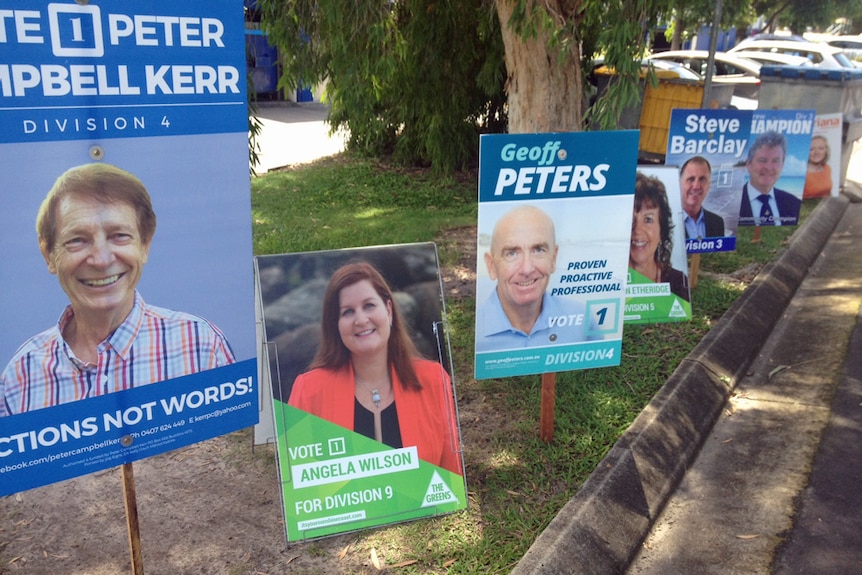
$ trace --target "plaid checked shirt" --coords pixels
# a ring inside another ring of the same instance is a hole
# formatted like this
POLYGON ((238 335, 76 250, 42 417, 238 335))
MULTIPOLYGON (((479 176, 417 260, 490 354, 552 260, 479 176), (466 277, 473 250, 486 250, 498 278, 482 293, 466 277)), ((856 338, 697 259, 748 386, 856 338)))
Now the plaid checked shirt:
POLYGON ((0 376, 0 417, 44 408, 178 377, 226 365, 235 362, 234 355, 223 333, 211 323, 194 315, 146 305, 137 292, 132 310, 122 324, 97 348, 98 363, 85 363, 77 358, 62 337, 62 332, 74 315, 71 306, 67 307, 57 325, 33 337, 21 346, 0 376))

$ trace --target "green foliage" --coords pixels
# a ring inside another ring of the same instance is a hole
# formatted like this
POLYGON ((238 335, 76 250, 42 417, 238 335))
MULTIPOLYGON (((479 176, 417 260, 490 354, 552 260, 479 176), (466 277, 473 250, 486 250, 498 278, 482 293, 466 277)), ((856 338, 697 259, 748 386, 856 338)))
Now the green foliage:
MULTIPOLYGON (((583 55, 604 54, 604 65, 614 71, 606 92, 600 94, 595 104, 589 111, 587 117, 588 124, 595 125, 604 130, 616 128, 624 111, 640 102, 642 98, 642 79, 645 75, 641 62, 647 51, 647 31, 654 28, 659 14, 669 12, 668 0, 639 0, 604 3, 590 2, 585 7, 582 29, 588 31, 583 55)), ((647 78, 649 82, 655 79, 647 78)))
POLYGON ((755 14, 766 17, 768 25, 789 27, 794 33, 801 34, 810 28, 817 29, 823 29, 838 18, 849 18, 862 22, 862 2, 858 0, 822 0, 815 2, 807 0, 752 0, 751 5, 755 14))
MULTIPOLYGON (((673 6, 673 14, 682 21, 685 32, 689 35, 696 34, 701 26, 711 26, 713 22, 716 8, 716 0, 677 0, 673 6)), ((722 0, 720 25, 723 29, 736 28, 743 28, 752 22, 756 16, 751 7, 751 0, 722 0)))
MULTIPOLYGON (((395 2, 320 0, 258 0, 262 26, 283 56, 282 88, 293 89, 302 84, 326 83, 325 95, 332 107, 330 122, 333 130, 347 128, 349 150, 376 156, 392 154, 396 160, 406 164, 432 166, 436 171, 447 173, 476 161, 479 133, 507 130, 506 71, 501 26, 494 5, 487 0, 406 0, 395 2)), ((525 38, 547 37, 548 58, 566 66, 571 54, 584 53, 586 72, 593 54, 605 54, 605 60, 618 74, 591 118, 604 129, 616 128, 621 112, 640 98, 640 61, 646 42, 645 30, 652 29, 660 13, 669 13, 668 0, 619 0, 609 3, 600 0, 543 2, 513 0, 513 15, 508 25, 525 38)), ((555 101, 554 93, 548 95, 549 106, 555 101)))
POLYGON ((851 16, 854 11, 857 17, 862 15, 862 3, 857 0, 822 0, 818 2, 808 2, 796 1, 791 3, 787 11, 780 13, 780 22, 796 33, 801 34, 805 32, 807 28, 824 29, 838 18, 851 16))
MULTIPOLYGON (((538 436, 541 400, 541 377, 533 376, 477 381, 473 379, 475 296, 469 289, 447 291, 446 310, 464 445, 469 497, 467 512, 360 533, 351 544, 364 555, 372 548, 382 551, 388 564, 402 563, 399 572, 415 574, 509 573, 530 545, 576 491, 680 363, 741 294, 745 285, 726 276, 743 266, 759 266, 777 257, 796 227, 761 229, 760 242, 753 242, 753 228, 741 228, 738 233, 737 251, 702 255, 698 285, 692 292, 693 321, 659 325, 625 326, 621 361, 618 367, 558 373, 556 379, 554 440, 545 444, 538 436)), ((475 225, 477 205, 475 172, 459 179, 436 177, 427 170, 406 170, 346 155, 281 172, 274 172, 252 180, 255 252, 259 254, 436 240, 443 265, 462 261, 461 247, 451 229, 475 225)), ((313 542, 294 549, 315 556, 327 553, 313 542)), ((802 220, 816 207, 816 200, 803 202, 802 220)))
POLYGON ((474 161, 479 132, 505 126, 504 65, 498 23, 482 0, 408 0, 396 3, 364 1, 346 3, 336 0, 284 2, 280 0, 259 0, 262 24, 285 57, 282 84, 290 89, 302 81, 306 84, 327 82, 326 95, 332 107, 330 120, 333 130, 347 127, 349 134, 348 149, 372 155, 394 154, 396 159, 409 164, 430 164, 444 173, 474 161))
POLYGON ((263 125, 257 114, 257 106, 253 96, 253 91, 249 89, 248 118, 249 144, 248 142, 250 174, 255 175, 255 168, 259 165, 260 161, 259 155, 260 151, 259 138, 263 125))

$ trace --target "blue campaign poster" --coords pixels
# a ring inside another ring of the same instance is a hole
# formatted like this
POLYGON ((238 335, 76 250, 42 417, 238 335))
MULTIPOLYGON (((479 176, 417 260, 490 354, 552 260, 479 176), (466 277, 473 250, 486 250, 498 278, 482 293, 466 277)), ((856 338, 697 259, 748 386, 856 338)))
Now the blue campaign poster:
POLYGON ((481 379, 619 365, 631 227, 631 215, 637 157, 638 133, 634 131, 611 132, 486 135, 480 141, 475 377, 481 379))
POLYGON ((676 109, 671 111, 671 120, 665 164, 679 169, 679 186, 683 212, 679 225, 684 228, 687 253, 697 253, 731 251, 735 250, 741 192, 744 179, 752 112, 748 110, 722 109, 676 109))
POLYGON ((0 12, 0 188, 4 209, 0 211, 0 240, 6 255, 0 262, 4 298, 0 306, 0 475, 0 496, 128 462, 255 424, 259 414, 254 316, 243 6, 233 1, 190 0, 176 4, 131 0, 120 3, 50 2, 7 2, 0 12))
POLYGON ((811 137, 814 130, 816 113, 812 110, 758 110, 752 113, 750 140, 748 144, 749 153, 746 164, 746 179, 742 186, 739 213, 739 225, 770 226, 797 226, 806 177, 811 137))

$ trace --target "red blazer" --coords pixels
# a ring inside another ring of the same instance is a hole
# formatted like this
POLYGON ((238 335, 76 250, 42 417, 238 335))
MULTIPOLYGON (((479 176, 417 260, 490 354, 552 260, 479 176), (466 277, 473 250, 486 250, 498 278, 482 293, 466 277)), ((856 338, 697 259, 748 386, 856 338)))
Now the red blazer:
MULTIPOLYGON (((401 436, 404 447, 416 446, 420 459, 459 474, 463 475, 458 438, 458 423, 455 416, 454 403, 451 381, 440 363, 415 358, 413 364, 422 387, 420 391, 406 390, 393 369, 391 374, 401 436)), ((354 430, 354 377, 352 364, 339 370, 318 368, 299 375, 295 380, 288 404, 348 429, 354 430)))

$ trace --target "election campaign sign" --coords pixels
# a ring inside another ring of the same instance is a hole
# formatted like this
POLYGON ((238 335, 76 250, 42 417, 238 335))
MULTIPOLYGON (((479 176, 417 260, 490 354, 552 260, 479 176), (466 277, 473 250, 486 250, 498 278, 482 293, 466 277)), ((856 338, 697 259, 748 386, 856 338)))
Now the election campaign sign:
POLYGON ((803 199, 815 199, 839 195, 841 185, 843 113, 839 113, 817 114, 815 118, 815 124, 811 139, 805 184, 803 191, 803 199))
POLYGON ((673 109, 671 113, 671 120, 665 164, 679 169, 679 185, 683 211, 678 225, 684 230, 685 244, 688 253, 718 252, 735 250, 741 191, 745 176, 745 162, 747 154, 752 112, 748 110, 722 109, 673 109))
POLYGON ((256 257, 257 275, 263 312, 265 347, 271 373, 274 419, 287 541, 304 540, 457 511, 466 507, 467 501, 449 349, 443 316, 443 297, 436 246, 426 243, 256 257))
POLYGON ((612 132, 486 135, 480 140, 475 377, 479 379, 619 365, 630 228, 629 218, 620 216, 631 212, 637 156, 638 135, 636 131, 612 132))
POLYGON ((797 225, 806 176, 811 136, 814 129, 815 115, 814 110, 757 110, 752 113, 750 137, 746 162, 746 181, 742 186, 739 216, 739 225, 772 226, 797 225))
POLYGON ((6 2, 0 12, 0 186, 4 208, 0 213, 0 242, 6 250, 0 266, 4 297, 0 305, 0 368, 0 496, 139 459, 254 424, 258 414, 253 282, 248 272, 252 261, 243 8, 234 2, 193 0, 171 4, 130 0, 126 2, 6 2))
POLYGON ((674 167, 656 166, 639 166, 636 176, 629 261, 629 275, 627 284, 624 320, 628 323, 643 323, 685 321, 691 319, 691 311, 688 269, 683 230, 680 224, 681 215, 678 172, 674 167))

